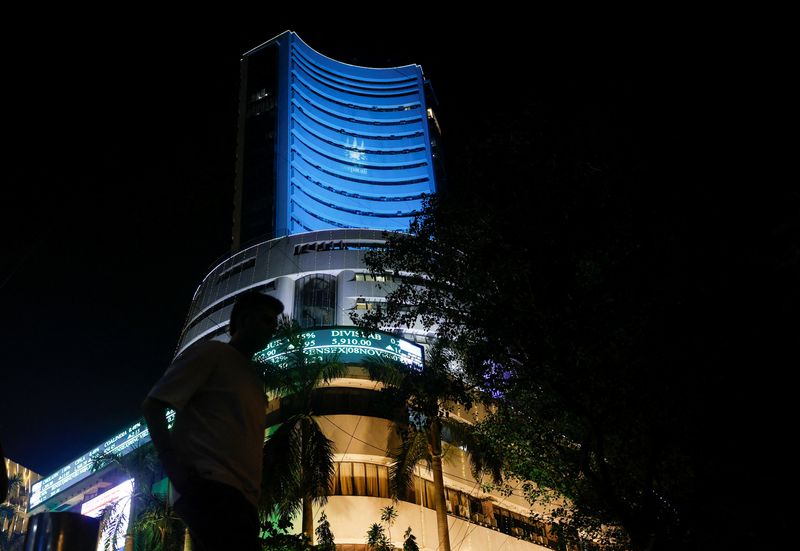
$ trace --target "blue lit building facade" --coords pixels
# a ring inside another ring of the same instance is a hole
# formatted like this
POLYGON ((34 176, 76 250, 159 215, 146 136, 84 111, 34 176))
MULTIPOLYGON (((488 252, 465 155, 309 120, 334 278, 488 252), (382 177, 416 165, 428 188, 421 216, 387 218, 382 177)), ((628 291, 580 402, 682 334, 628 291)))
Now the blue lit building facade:
POLYGON ((404 231, 421 206, 424 197, 437 191, 438 131, 430 104, 434 95, 418 64, 391 68, 358 67, 335 61, 311 49, 295 33, 288 31, 242 55, 233 251, 257 240, 326 229, 361 228, 404 231))

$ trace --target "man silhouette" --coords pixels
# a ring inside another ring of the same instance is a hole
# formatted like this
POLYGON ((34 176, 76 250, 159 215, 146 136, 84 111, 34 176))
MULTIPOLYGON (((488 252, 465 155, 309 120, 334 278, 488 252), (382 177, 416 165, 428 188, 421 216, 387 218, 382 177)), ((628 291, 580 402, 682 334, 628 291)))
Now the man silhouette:
POLYGON ((231 312, 229 344, 209 340, 192 347, 179 356, 150 391, 142 406, 151 437, 165 472, 180 496, 173 507, 188 527, 197 551, 227 550, 260 550, 257 508, 261 479, 266 397, 251 356, 265 347, 276 330, 278 316, 283 312, 283 304, 275 298, 251 291, 238 297, 231 312), (168 407, 176 411, 174 428, 168 432, 165 415, 168 407))

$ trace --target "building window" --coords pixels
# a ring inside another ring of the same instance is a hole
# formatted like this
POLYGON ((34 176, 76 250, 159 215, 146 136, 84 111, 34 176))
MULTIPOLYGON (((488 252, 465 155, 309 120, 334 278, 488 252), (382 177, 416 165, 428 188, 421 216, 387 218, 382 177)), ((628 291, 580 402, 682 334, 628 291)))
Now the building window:
POLYGON ((294 315, 301 327, 305 328, 331 326, 335 324, 336 297, 336 277, 328 274, 315 274, 298 279, 295 288, 295 294, 294 315))
MULTIPOLYGON (((552 525, 543 523, 504 508, 486 498, 480 499, 465 492, 445 487, 445 502, 448 513, 472 523, 481 525, 491 529, 553 549, 559 548, 559 541, 554 532, 552 525)), ((337 462, 329 487, 330 495, 351 496, 364 496, 390 498, 388 466, 384 465, 356 462, 337 462)), ((410 503, 415 503, 429 509, 435 509, 435 488, 433 482, 414 475, 412 485, 400 499, 410 503)))
MULTIPOLYGON (((357 310, 365 310, 367 311, 378 310, 382 308, 386 308, 387 304, 386 299, 368 299, 361 297, 357 297, 354 309, 357 310)), ((410 305, 405 304, 397 306, 397 311, 401 313, 410 313, 414 311, 414 307, 410 305)))
POLYGON ((256 263, 256 258, 251 258, 232 267, 218 275, 216 282, 218 284, 230 278, 235 275, 237 275, 244 271, 254 267, 256 263))
POLYGON ((381 304, 385 305, 385 301, 373 300, 369 300, 362 298, 356 298, 355 310, 377 310, 381 308, 381 304))
POLYGON ((331 486, 333 491, 333 495, 382 497, 386 498, 390 496, 389 491, 388 466, 356 462, 338 462, 336 467, 331 486))
POLYGON ((400 283, 402 279, 398 276, 394 276, 389 274, 381 274, 359 273, 355 273, 355 281, 382 282, 400 283))

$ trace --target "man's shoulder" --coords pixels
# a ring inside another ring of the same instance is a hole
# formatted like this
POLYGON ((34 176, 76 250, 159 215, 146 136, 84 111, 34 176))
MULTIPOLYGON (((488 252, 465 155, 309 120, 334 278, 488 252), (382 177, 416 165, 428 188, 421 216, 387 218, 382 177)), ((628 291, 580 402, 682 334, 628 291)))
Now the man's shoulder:
POLYGON ((205 341, 199 342, 192 345, 184 351, 181 355, 206 353, 209 352, 217 352, 224 353, 233 349, 229 344, 215 340, 207 340, 205 341))
POLYGON ((193 344, 174 359, 173 364, 192 363, 198 361, 206 361, 227 356, 233 350, 231 346, 225 343, 218 341, 209 340, 193 344))

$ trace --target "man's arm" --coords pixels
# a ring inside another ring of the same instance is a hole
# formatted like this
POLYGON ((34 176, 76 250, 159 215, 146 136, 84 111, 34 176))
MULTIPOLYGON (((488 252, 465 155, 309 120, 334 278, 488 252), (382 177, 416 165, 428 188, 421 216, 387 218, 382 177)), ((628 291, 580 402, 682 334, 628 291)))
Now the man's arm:
POLYGON ((163 401, 147 396, 142 405, 142 411, 147 424, 150 436, 165 472, 174 486, 181 492, 190 475, 184 466, 179 463, 173 448, 166 418, 166 409, 171 407, 163 401))

